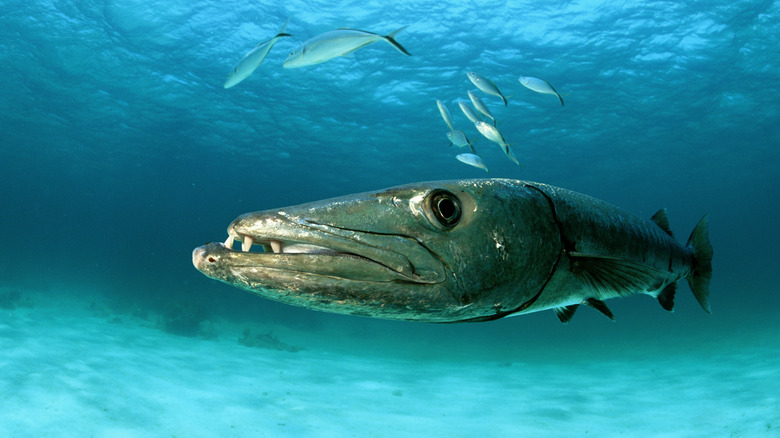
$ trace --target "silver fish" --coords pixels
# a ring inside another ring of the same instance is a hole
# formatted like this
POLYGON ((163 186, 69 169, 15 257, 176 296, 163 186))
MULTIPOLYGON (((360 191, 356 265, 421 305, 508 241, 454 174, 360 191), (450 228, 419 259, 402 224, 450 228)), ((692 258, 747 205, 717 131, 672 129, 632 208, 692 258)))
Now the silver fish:
POLYGON ((475 123, 481 120, 472 109, 468 105, 465 101, 459 100, 458 103, 459 106, 464 115, 473 123, 475 123))
POLYGON ((485 104, 475 93, 468 89, 467 93, 472 103, 477 110, 484 115, 493 121, 493 125, 496 126, 496 120, 492 115, 489 109, 485 104))
POLYGON ((555 89, 550 83, 541 79, 534 77, 524 77, 519 77, 518 81, 524 86, 529 89, 538 93, 556 95, 559 99, 562 106, 564 106, 564 101, 562 97, 555 89))
POLYGON ((407 27, 407 25, 385 36, 361 30, 347 29, 339 29, 323 33, 312 38, 303 43, 301 47, 292 52, 283 63, 283 68, 297 68, 321 63, 350 53, 365 46, 381 40, 386 42, 406 56, 411 56, 409 52, 394 39, 395 35, 407 27))
POLYGON ((474 124, 477 129, 485 138, 498 144, 502 149, 508 158, 518 165, 521 165, 512 152, 509 145, 506 141, 503 136, 497 128, 483 121, 479 121, 474 124))
POLYGON ((454 130, 454 127, 452 122, 451 115, 448 109, 444 104, 444 103, 437 99, 437 105, 441 115, 443 119, 449 128, 450 130, 454 130))
POLYGON ((227 243, 209 243, 193 250, 192 264, 206 276, 270 299, 315 310, 379 318, 433 322, 468 322, 485 321, 551 309, 562 322, 568 322, 582 303, 614 319, 604 300, 640 294, 654 296, 665 310, 673 310, 677 281, 686 279, 703 310, 710 311, 708 286, 711 278, 713 250, 708 238, 706 215, 696 226, 684 246, 673 239, 664 209, 648 221, 591 196, 540 183, 505 179, 474 179, 420 183, 241 215, 229 225, 227 243), (233 249, 233 243, 241 241, 243 249, 233 249))
POLYGON ((284 31, 289 20, 288 19, 277 34, 271 39, 257 45, 254 49, 249 52, 239 61, 231 72, 227 76, 224 86, 225 89, 231 88, 239 83, 249 76, 264 60, 276 42, 281 38, 292 36, 284 31))
POLYGON ((489 171, 481 157, 475 154, 471 153, 466 153, 462 154, 456 155, 456 159, 468 165, 482 169, 489 173, 489 171))
POLYGON ((473 84, 482 91, 488 94, 500 97, 505 105, 508 105, 507 99, 503 95, 495 84, 490 80, 474 72, 468 72, 467 75, 473 84))
POLYGON ((452 144, 458 147, 462 147, 469 146, 473 154, 474 149, 472 144, 463 132, 458 130, 452 130, 446 133, 448 138, 452 144))

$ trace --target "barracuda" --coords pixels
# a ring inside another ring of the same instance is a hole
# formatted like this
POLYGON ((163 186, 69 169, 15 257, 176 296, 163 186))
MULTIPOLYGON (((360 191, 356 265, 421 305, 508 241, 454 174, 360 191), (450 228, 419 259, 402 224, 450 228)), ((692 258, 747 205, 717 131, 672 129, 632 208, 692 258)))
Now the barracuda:
POLYGON ((713 251, 708 239, 706 216, 697 224, 686 246, 674 241, 664 209, 647 221, 593 197, 539 183, 502 179, 481 179, 417 183, 380 191, 347 196, 285 208, 245 214, 229 225, 225 243, 210 243, 193 250, 193 265, 207 276, 270 299, 315 310, 380 318, 434 322, 475 322, 552 309, 563 323, 569 321, 579 305, 585 304, 612 318, 605 299, 640 294, 655 296, 665 309, 672 310, 677 281, 685 277, 702 308, 709 313, 708 292, 713 251))

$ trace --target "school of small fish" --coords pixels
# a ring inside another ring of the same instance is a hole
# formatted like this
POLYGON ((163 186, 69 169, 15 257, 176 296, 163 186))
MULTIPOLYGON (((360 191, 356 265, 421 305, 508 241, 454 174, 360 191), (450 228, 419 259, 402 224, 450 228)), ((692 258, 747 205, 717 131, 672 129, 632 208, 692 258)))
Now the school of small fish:
MULTIPOLYGON (((500 146, 505 155, 518 166, 523 166, 515 156, 510 146, 498 128, 498 123, 486 103, 473 90, 466 90, 471 105, 465 100, 456 100, 462 112, 484 138, 500 146), (478 114, 484 116, 486 120, 482 119, 478 114)), ((437 99, 437 106, 449 130, 446 134, 451 144, 458 147, 470 146, 471 153, 460 154, 456 155, 456 159, 468 165, 488 171, 487 167, 483 159, 477 155, 472 142, 467 139, 465 132, 455 129, 451 114, 446 106, 441 100, 437 99)), ((509 101, 493 81, 471 70, 467 75, 468 79, 481 91, 489 95, 499 97, 506 107, 509 101)), ((551 84, 539 78, 524 76, 517 79, 523 86, 537 93, 556 95, 563 107, 564 102, 562 97, 551 84)))
MULTIPOLYGON (((406 28, 405 26, 387 35, 383 35, 361 30, 343 28, 322 33, 311 38, 302 43, 300 47, 292 52, 283 63, 283 68, 298 68, 322 63, 338 57, 345 56, 367 45, 380 41, 385 41, 401 53, 407 56, 412 56, 404 47, 395 40, 395 35, 406 28)), ((227 76, 224 88, 231 88, 250 76, 262 63, 274 45, 280 38, 293 36, 284 32, 287 25, 287 21, 277 34, 269 40, 259 44, 241 59, 227 76)))
MULTIPOLYGON (((322 33, 304 41, 297 50, 292 51, 283 63, 283 69, 297 68, 319 64, 341 56, 345 56, 361 48, 379 41, 384 41, 405 56, 412 56, 394 37, 407 27, 405 26, 385 35, 361 30, 342 28, 322 33)), ((467 90, 468 100, 457 100, 458 105, 463 113, 484 138, 499 145, 506 156, 517 165, 522 166, 515 156, 505 138, 498 128, 498 123, 486 103, 472 90, 467 90), (484 116, 490 123, 482 119, 478 114, 484 116)), ((228 75, 224 84, 225 89, 231 88, 249 77, 261 64, 279 39, 293 36, 285 32, 289 18, 273 38, 259 44, 243 56, 228 75)), ((468 165, 488 171, 485 161, 476 152, 473 144, 464 132, 455 128, 451 114, 445 103, 437 99, 436 103, 443 120, 448 128, 446 135, 451 144, 459 148, 469 146, 471 153, 456 154, 456 159, 468 165)), ((473 71, 468 71, 466 76, 477 89, 488 95, 500 98, 504 105, 508 107, 508 99, 493 81, 473 71)), ((564 99, 549 82, 539 78, 527 76, 522 76, 517 79, 524 87, 537 93, 555 95, 563 107, 564 99)))

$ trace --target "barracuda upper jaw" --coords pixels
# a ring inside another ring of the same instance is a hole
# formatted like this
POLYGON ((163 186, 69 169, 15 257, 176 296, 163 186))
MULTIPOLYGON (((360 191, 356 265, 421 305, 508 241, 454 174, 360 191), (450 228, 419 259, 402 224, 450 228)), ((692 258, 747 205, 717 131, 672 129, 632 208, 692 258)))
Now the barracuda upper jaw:
MULTIPOLYGON (((334 268, 338 265, 354 265, 357 260, 347 263, 345 259, 337 259, 338 256, 362 259, 395 272, 400 278, 419 283, 438 283, 445 279, 445 270, 442 261, 416 240, 402 235, 391 235, 333 227, 298 218, 293 219, 281 212, 275 214, 244 215, 235 220, 228 229, 228 237, 224 243, 225 248, 236 253, 254 254, 258 257, 289 256, 299 255, 333 257, 333 259, 323 259, 318 263, 332 263, 334 268), (237 251, 233 249, 235 242, 241 242, 241 250, 237 251)), ((255 258, 253 262, 246 258, 245 263, 257 263, 259 267, 267 264, 271 261, 255 258)), ((310 269, 301 258, 299 268, 302 273, 310 269)))
POLYGON ((244 252, 251 252, 253 245, 258 245, 263 247, 263 252, 267 253, 282 254, 313 254, 336 253, 336 251, 327 247, 304 243, 292 242, 285 242, 276 239, 256 240, 250 236, 238 236, 238 238, 230 234, 224 243, 225 248, 232 249, 236 240, 241 242, 241 250, 244 252))

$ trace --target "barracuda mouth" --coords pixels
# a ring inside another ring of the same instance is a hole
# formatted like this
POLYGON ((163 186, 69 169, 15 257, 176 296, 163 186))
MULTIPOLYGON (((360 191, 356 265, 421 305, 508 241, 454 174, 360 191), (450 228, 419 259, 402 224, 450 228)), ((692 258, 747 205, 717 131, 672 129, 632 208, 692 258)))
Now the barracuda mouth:
POLYGON ((250 236, 239 236, 238 240, 235 235, 230 235, 224 243, 224 246, 229 249, 234 249, 236 239, 238 241, 243 252, 283 254, 311 254, 334 255, 348 255, 348 253, 340 253, 333 249, 321 246, 311 244, 296 242, 284 242, 276 239, 258 240, 250 236), (262 251, 258 251, 258 247, 262 247, 262 251))
POLYGON ((245 215, 236 220, 228 229, 229 236, 224 243, 212 243, 199 248, 193 253, 193 262, 198 269, 211 277, 228 281, 228 277, 240 277, 242 281, 254 282, 301 281, 310 276, 323 276, 348 280, 379 282, 408 282, 429 284, 442 282, 445 278, 444 266, 440 259, 417 240, 408 236, 347 229, 301 220, 291 220, 277 215, 249 218, 245 215))

